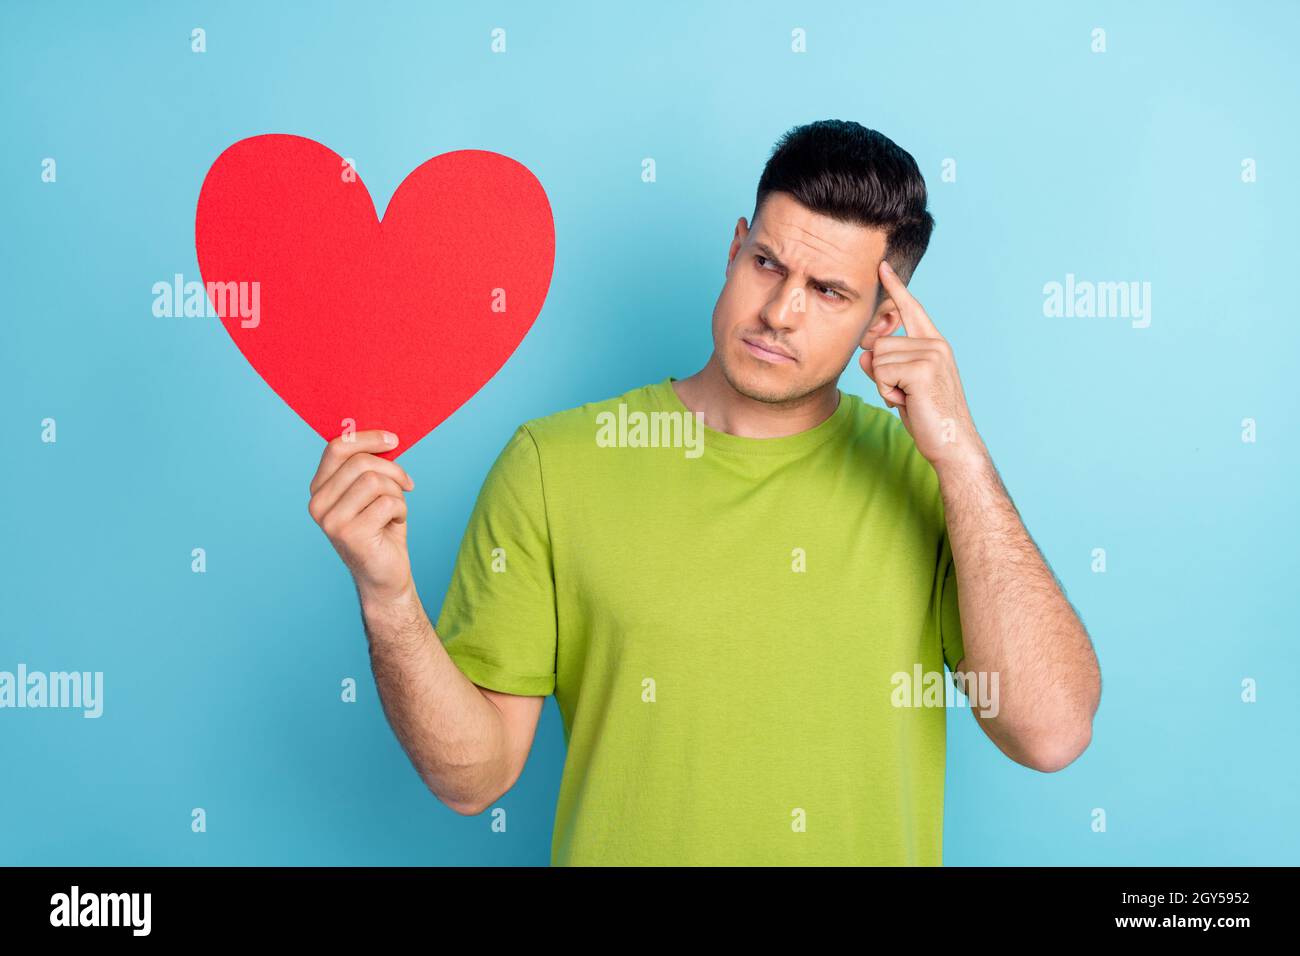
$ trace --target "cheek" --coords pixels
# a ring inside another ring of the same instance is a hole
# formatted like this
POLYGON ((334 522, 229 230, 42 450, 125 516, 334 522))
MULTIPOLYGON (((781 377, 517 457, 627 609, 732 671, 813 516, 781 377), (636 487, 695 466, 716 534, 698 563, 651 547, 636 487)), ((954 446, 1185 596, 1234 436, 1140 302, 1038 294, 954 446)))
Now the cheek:
POLYGON ((721 299, 733 307, 747 300, 751 286, 741 277, 732 274, 724 285, 721 294, 721 299))
POLYGON ((803 341, 806 353, 812 365, 841 367, 859 346, 861 334, 858 324, 847 321, 843 315, 836 317, 824 317, 824 321, 811 323, 806 326, 803 333, 803 341))
POLYGON ((714 330, 722 331, 742 325, 752 325, 757 311, 748 305, 748 299, 745 287, 733 279, 726 284, 720 294, 714 312, 714 330))

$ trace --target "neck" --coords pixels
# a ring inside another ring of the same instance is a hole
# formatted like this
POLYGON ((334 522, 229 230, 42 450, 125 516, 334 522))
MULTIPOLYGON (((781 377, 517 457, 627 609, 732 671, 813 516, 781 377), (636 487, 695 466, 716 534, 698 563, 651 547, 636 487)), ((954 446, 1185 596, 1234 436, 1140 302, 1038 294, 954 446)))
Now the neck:
POLYGON ((737 391, 722 373, 715 352, 701 370, 690 376, 672 383, 677 395, 691 412, 703 412, 705 425, 714 430, 742 437, 757 438, 784 437, 802 432, 821 424, 835 412, 839 399, 837 383, 832 381, 809 393, 783 401, 761 401, 737 391))

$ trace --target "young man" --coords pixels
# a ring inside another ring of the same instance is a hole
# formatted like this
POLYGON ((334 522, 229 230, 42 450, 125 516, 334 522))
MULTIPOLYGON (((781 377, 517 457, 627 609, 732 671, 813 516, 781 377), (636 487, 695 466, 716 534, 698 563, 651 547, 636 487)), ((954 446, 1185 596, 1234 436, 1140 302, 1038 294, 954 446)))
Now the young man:
POLYGON ((492 466, 473 510, 435 631, 418 598, 407 555, 404 493, 414 485, 402 467, 372 454, 385 448, 381 431, 329 443, 312 484, 311 512, 354 572, 378 687, 394 731, 432 792, 460 814, 480 814, 510 790, 525 765, 545 695, 556 694, 568 747, 555 821, 552 864, 940 864, 945 754, 944 668, 981 675, 971 705, 983 730, 1011 759, 1042 772, 1064 768, 1087 746, 1101 689, 1089 636, 1018 518, 971 419, 949 345, 905 286, 927 246, 932 224, 923 180, 912 157, 882 135, 853 123, 827 120, 792 130, 778 144, 761 175, 752 224, 738 220, 712 322, 714 351, 702 370, 521 424, 492 466), (838 389, 837 380, 859 346, 862 366, 897 417, 838 389))

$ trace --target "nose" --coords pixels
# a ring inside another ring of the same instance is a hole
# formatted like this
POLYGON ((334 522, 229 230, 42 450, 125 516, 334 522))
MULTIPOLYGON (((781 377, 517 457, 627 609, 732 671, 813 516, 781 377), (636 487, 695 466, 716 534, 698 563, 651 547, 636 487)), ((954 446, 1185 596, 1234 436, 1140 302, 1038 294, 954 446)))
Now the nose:
POLYGON ((797 327, 806 309, 806 298, 802 287, 796 284, 793 278, 788 277, 785 281, 774 286, 771 296, 762 309, 760 313, 765 323, 773 329, 792 329, 797 327))

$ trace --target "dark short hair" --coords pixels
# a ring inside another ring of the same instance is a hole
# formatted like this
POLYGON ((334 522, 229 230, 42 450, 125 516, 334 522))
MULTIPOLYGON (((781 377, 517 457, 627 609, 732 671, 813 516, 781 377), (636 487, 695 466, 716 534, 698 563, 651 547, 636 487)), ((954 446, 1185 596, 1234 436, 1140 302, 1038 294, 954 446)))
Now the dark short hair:
POLYGON ((927 193, 924 180, 913 157, 883 134, 852 121, 823 120, 790 129, 777 142, 759 180, 752 224, 757 219, 765 198, 772 192, 784 192, 815 213, 863 226, 881 228, 887 235, 885 258, 906 283, 927 248, 935 220, 927 210, 927 193))

